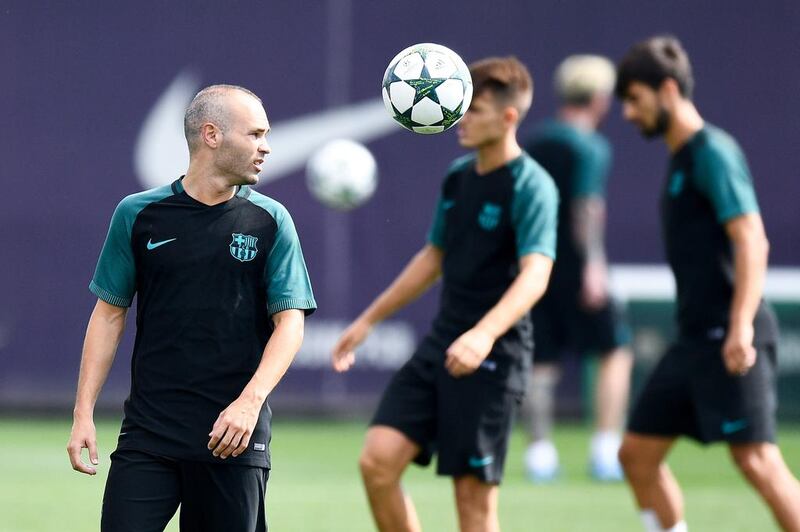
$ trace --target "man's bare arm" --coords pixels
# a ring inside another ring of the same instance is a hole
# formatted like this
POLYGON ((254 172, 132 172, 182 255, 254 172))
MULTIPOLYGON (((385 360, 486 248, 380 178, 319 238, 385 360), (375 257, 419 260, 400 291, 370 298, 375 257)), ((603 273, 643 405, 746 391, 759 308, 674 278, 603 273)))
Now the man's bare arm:
POLYGON ((115 306, 98 299, 88 323, 83 349, 76 400, 73 415, 73 424, 67 450, 73 470, 91 475, 97 474, 94 466, 99 462, 93 414, 97 398, 107 377, 115 356, 118 345, 123 333, 128 309, 115 306), (84 464, 81 459, 82 448, 88 448, 91 465, 84 464))
POLYGON ((460 336, 447 350, 446 368, 454 376, 462 376, 474 372, 489 354, 495 341, 524 316, 541 297, 546 290, 554 261, 550 257, 537 253, 533 253, 520 258, 520 273, 498 302, 474 327, 460 336))

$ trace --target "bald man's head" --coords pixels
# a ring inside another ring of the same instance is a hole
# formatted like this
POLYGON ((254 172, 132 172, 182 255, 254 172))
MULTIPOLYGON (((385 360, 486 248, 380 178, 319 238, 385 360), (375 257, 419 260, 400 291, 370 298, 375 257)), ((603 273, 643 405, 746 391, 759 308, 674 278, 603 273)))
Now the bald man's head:
POLYGON ((230 110, 231 96, 237 93, 246 95, 261 103, 261 99, 248 89, 234 85, 219 84, 204 88, 195 96, 187 109, 184 118, 184 132, 190 153, 194 152, 200 144, 202 126, 206 123, 214 123, 224 134, 230 127, 230 110))

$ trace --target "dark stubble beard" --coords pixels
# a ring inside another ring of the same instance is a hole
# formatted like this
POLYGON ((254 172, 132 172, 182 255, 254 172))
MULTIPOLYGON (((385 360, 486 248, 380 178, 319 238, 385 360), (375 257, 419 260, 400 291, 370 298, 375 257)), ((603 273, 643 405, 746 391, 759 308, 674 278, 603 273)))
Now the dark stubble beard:
POLYGON ((641 131, 642 135, 647 139, 652 139, 663 136, 669 128, 671 117, 668 111, 663 106, 659 106, 655 124, 649 128, 642 128, 641 131))

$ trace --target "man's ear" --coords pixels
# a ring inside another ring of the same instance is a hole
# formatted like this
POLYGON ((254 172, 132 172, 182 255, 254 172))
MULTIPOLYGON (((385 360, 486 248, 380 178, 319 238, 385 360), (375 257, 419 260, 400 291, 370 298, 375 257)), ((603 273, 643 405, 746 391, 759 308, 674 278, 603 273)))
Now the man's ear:
POLYGON ((207 122, 202 125, 200 129, 200 135, 204 144, 213 149, 218 148, 221 140, 222 134, 221 129, 211 122, 207 122))
POLYGON ((508 126, 514 126, 518 124, 519 118, 519 111, 515 107, 511 106, 504 107, 503 116, 504 123, 508 126))

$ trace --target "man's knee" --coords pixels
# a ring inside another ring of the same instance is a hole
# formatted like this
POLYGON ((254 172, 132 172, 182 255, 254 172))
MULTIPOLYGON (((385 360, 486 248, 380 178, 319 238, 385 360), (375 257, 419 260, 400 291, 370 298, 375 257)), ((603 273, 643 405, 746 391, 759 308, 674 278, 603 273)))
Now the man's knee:
POLYGON ((756 481, 771 477, 774 471, 781 467, 782 459, 779 452, 775 446, 771 444, 756 444, 752 445, 731 445, 731 453, 733 460, 737 467, 746 477, 752 481, 756 481))
POLYGON ((497 488, 495 484, 488 484, 472 476, 465 476, 454 478, 456 502, 460 513, 468 513, 472 515, 478 515, 485 516, 494 511, 497 488))
POLYGON ((397 465, 393 462, 392 458, 379 451, 365 447, 362 452, 359 458, 359 468, 364 479, 368 484, 383 485, 389 484, 399 479, 399 473, 397 465))
POLYGON ((649 456, 640 445, 628 437, 625 437, 618 452, 618 458, 627 478, 633 480, 647 478, 657 474, 661 461, 660 459, 654 456, 649 456))
POLYGON ((638 458, 636 448, 636 446, 626 439, 624 439, 618 451, 618 458, 620 463, 627 472, 630 469, 634 469, 638 464, 638 458))
POLYGON ((419 451, 419 447, 405 436, 395 430, 384 427, 374 427, 368 432, 365 444, 359 458, 359 467, 363 478, 366 483, 378 486, 387 485, 397 482, 408 464, 419 451))

